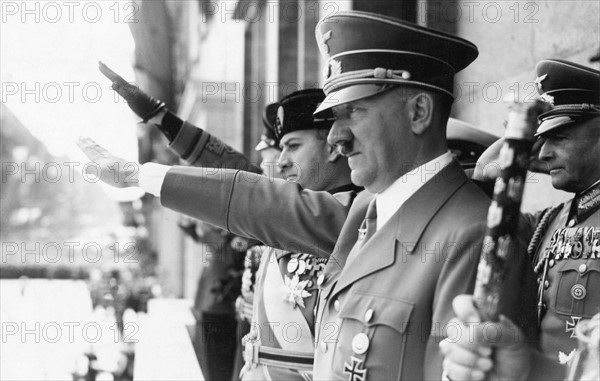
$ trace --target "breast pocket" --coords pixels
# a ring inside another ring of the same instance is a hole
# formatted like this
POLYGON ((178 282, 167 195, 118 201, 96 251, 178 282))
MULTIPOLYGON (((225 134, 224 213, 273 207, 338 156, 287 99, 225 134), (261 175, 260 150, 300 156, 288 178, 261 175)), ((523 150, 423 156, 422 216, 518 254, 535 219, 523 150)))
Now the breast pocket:
POLYGON ((600 259, 590 260, 566 260, 564 264, 558 271, 558 283, 554 300, 556 313, 571 316, 580 316, 584 318, 590 318, 600 310, 600 259))
POLYGON ((396 380, 402 378, 402 365, 406 347, 406 334, 410 328, 410 321, 414 307, 414 303, 408 301, 392 299, 382 296, 367 294, 359 291, 346 296, 347 300, 339 314, 341 322, 339 340, 333 362, 334 366, 342 372, 344 379, 348 379, 352 372, 362 372, 365 368, 368 373, 367 379, 376 380, 396 380))

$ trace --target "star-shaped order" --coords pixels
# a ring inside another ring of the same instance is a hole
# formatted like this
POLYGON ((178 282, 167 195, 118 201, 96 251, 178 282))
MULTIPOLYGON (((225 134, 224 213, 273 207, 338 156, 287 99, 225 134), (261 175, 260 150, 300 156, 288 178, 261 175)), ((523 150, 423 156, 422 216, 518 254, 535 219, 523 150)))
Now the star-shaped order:
POLYGON ((294 309, 298 305, 305 309, 305 305, 303 299, 312 295, 308 292, 305 289, 308 283, 308 280, 302 281, 299 280, 299 276, 296 274, 291 278, 286 275, 285 278, 285 285, 284 292, 286 293, 285 297, 285 301, 293 305, 294 309))

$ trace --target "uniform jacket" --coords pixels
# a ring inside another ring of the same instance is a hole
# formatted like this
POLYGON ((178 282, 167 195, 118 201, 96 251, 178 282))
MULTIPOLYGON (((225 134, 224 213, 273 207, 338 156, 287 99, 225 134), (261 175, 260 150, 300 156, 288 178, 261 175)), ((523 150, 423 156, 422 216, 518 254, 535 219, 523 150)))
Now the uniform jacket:
MULTIPOLYGON (((348 379, 352 373, 357 381, 365 368, 368 379, 439 379, 441 372, 441 359, 437 345, 448 333, 447 323, 452 317, 451 300, 458 294, 472 292, 490 199, 468 180, 457 162, 453 162, 427 183, 403 205, 390 221, 377 232, 361 250, 357 259, 344 269, 345 260, 357 241, 357 231, 365 215, 367 206, 373 195, 363 191, 355 200, 351 209, 343 194, 334 197, 325 192, 300 191, 295 185, 237 171, 172 168, 166 175, 161 192, 163 206, 194 216, 243 236, 255 238, 280 248, 326 256, 333 252, 327 266, 316 322, 318 332, 314 379, 348 379), (360 344, 356 352, 352 346, 355 340, 360 344)), ((505 314, 516 320, 516 311, 525 314, 518 297, 522 284, 522 272, 529 269, 529 264, 518 263, 509 277, 506 304, 505 314)), ((527 261, 527 256, 515 255, 515 261, 527 261)))
MULTIPOLYGON (((200 364, 207 380, 238 379, 241 364, 241 350, 236 353, 235 348, 239 345, 241 337, 236 336, 235 301, 240 294, 241 274, 244 267, 244 258, 239 251, 244 250, 235 244, 240 239, 229 233, 223 235, 221 242, 207 242, 216 246, 217 255, 213 256, 199 279, 194 308, 198 312, 199 322, 198 336, 195 341, 200 364)), ((190 166, 237 168, 253 172, 260 172, 260 168, 251 163, 244 155, 236 151, 216 137, 184 121, 180 130, 168 147, 190 166)), ((239 329, 244 330, 243 324, 239 329)), ((241 332, 242 336, 247 332, 241 332)))
MULTIPOLYGON (((538 246, 537 257, 543 260, 545 251, 549 249, 548 273, 543 281, 541 271, 538 275, 543 291, 543 302, 546 310, 540 324, 540 350, 547 356, 557 362, 562 362, 567 358, 560 355, 561 351, 566 357, 578 346, 574 331, 575 326, 581 319, 589 319, 600 311, 600 209, 575 224, 569 224, 569 214, 572 200, 563 205, 554 219, 549 223, 545 233, 538 246), (552 242, 552 237, 558 232, 582 227, 595 228, 589 240, 585 239, 585 246, 592 245, 579 256, 568 243, 569 239, 565 240, 566 245, 552 242)), ((536 227, 539 218, 539 214, 535 216, 528 216, 531 230, 536 227)))
MULTIPOLYGON (((315 379, 323 380, 346 379, 355 373, 355 381, 363 374, 370 380, 406 380, 439 379, 441 372, 441 358, 438 348, 439 342, 447 336, 452 336, 452 327, 447 324, 453 316, 451 302, 455 295, 472 292, 481 250, 489 200, 482 191, 468 180, 457 163, 452 163, 426 184, 402 206, 384 226, 360 248, 355 226, 345 226, 338 241, 339 250, 334 253, 326 268, 326 278, 321 297, 316 325, 320 327, 316 350, 315 379), (351 251, 358 251, 354 260, 346 266, 346 259, 351 251)), ((519 291, 521 287, 521 274, 528 270, 526 256, 521 255, 514 258, 526 264, 513 267, 506 284, 513 285, 504 296, 505 304, 514 307, 504 309, 505 313, 514 318, 519 310, 519 291)), ((350 212, 349 220, 355 213, 362 217, 371 197, 367 194, 358 196, 350 212)))
POLYGON ((185 121, 180 130, 168 147, 190 166, 199 166, 217 168, 223 168, 240 169, 251 172, 260 173, 261 169, 253 163, 243 154, 237 151, 216 137, 205 131, 185 121))
MULTIPOLYGON (((324 271, 326 260, 311 254, 293 253, 262 246, 261 262, 257 272, 252 319, 252 336, 259 340, 250 342, 245 345, 257 345, 261 348, 273 348, 285 350, 287 355, 300 355, 304 358, 314 358, 314 310, 319 290, 318 283, 324 271)), ((242 380, 296 380, 300 381, 312 379, 312 367, 291 363, 286 366, 280 364, 278 366, 259 364, 255 367, 249 366, 242 372, 242 380)), ((360 189, 352 185, 349 185, 330 190, 330 193, 349 192, 349 196, 360 189)))
MULTIPOLYGON (((354 192, 343 192, 332 195, 324 191, 318 192, 303 190, 297 185, 278 179, 238 170, 173 166, 166 174, 161 191, 161 201, 162 205, 175 211, 197 218, 238 235, 259 240, 266 245, 292 252, 308 253, 328 258, 334 247, 354 197, 354 192)), ((362 220, 355 223, 358 228, 362 220)))

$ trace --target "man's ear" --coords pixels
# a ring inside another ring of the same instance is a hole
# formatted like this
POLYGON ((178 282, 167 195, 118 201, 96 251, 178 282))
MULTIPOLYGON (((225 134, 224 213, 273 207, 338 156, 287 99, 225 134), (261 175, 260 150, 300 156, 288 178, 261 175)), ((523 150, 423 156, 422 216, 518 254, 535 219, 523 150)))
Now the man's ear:
POLYGON ((406 105, 412 132, 418 135, 422 135, 432 123, 434 104, 434 99, 432 95, 425 92, 420 92, 407 100, 406 105))

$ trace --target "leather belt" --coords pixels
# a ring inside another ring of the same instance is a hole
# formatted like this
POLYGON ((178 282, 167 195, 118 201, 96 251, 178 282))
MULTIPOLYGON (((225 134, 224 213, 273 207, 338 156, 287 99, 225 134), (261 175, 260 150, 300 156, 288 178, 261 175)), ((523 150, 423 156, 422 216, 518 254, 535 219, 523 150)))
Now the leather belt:
POLYGON ((244 359, 246 364, 250 364, 253 368, 259 365, 263 365, 282 368, 292 369, 300 371, 312 371, 314 362, 314 353, 309 353, 305 352, 284 350, 277 348, 262 346, 258 340, 249 341, 244 339, 244 359))

